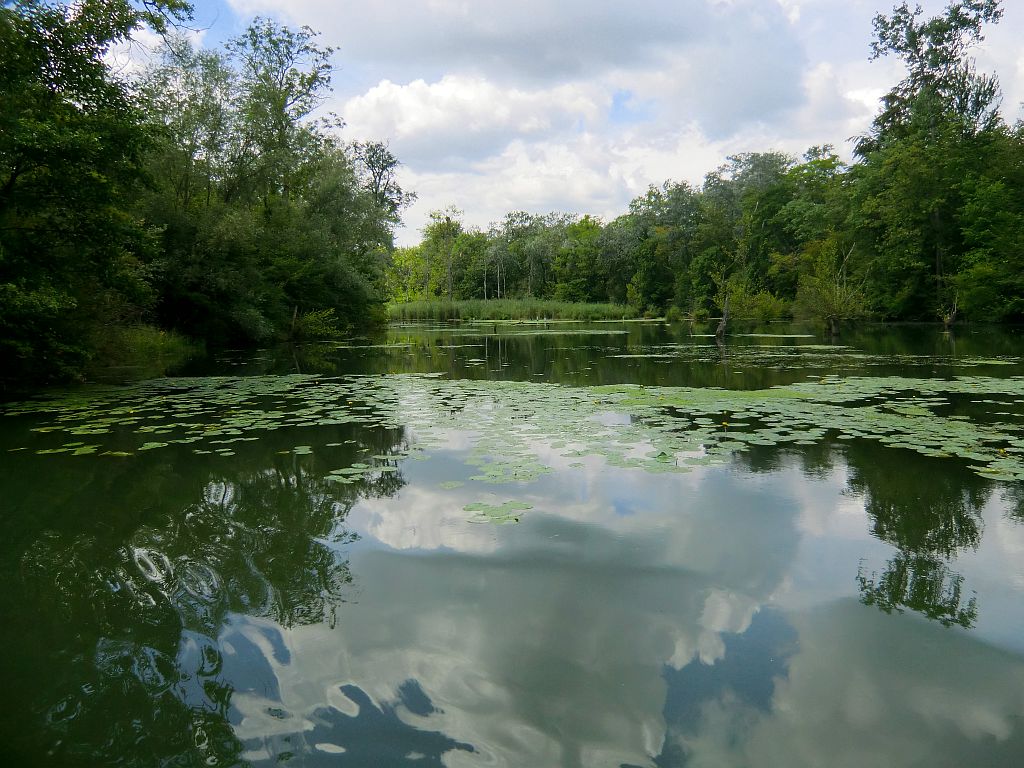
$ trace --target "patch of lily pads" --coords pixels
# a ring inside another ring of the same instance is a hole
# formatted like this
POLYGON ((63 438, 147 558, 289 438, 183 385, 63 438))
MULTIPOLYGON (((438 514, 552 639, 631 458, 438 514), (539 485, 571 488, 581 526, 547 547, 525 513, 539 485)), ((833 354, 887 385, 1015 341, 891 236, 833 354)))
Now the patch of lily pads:
MULTIPOLYGON (((577 387, 530 381, 450 380, 435 374, 419 374, 323 378, 298 374, 274 377, 231 377, 158 380, 124 388, 108 388, 5 406, 5 414, 34 414, 40 445, 31 447, 39 454, 126 456, 185 444, 198 453, 231 454, 231 442, 256 440, 270 430, 349 424, 406 429, 411 449, 407 454, 374 457, 375 461, 425 458, 428 451, 443 450, 454 432, 470 436, 467 463, 476 470, 469 482, 494 484, 525 483, 593 455, 611 466, 656 473, 686 472, 703 465, 730 461, 732 453, 758 446, 814 444, 826 439, 869 440, 935 457, 960 457, 986 478, 1014 482, 1024 480, 1024 377, 957 376, 944 378, 834 376, 756 391, 629 385, 577 387), (970 417, 956 411, 954 403, 969 401, 979 413, 970 417)), ((329 482, 351 483, 375 473, 396 471, 394 464, 354 464, 328 472, 329 482)), ((326 445, 297 445, 289 452, 299 456, 321 452, 324 461, 331 455, 326 445)))
MULTIPOLYGON (((837 344, 801 343, 801 339, 814 337, 804 334, 738 334, 729 338, 747 337, 751 343, 731 344, 724 348, 712 343, 674 343, 632 346, 627 352, 609 348, 607 357, 617 359, 658 359, 694 363, 720 363, 724 354, 732 366, 784 370, 805 370, 809 368, 827 368, 833 370, 885 367, 898 368, 917 367, 933 369, 937 366, 947 367, 952 369, 1018 365, 1023 361, 1018 357, 963 357, 905 354, 873 354, 857 350, 852 347, 837 344)), ((706 338, 701 334, 695 334, 691 338, 706 338)))
POLYGON ((475 522, 485 522, 502 524, 519 522, 522 513, 533 508, 530 504, 519 501, 511 500, 498 504, 490 504, 486 502, 476 502, 463 506, 464 511, 476 513, 476 516, 470 521, 475 522))

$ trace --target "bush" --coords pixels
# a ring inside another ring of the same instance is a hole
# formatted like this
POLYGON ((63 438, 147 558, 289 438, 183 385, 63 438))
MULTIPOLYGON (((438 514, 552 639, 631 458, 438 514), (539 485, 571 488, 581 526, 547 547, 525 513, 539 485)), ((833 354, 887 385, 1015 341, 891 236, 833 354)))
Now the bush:
POLYGON ((333 339, 341 337, 348 329, 337 316, 333 308, 307 312, 297 316, 289 337, 293 340, 308 340, 333 339))
POLYGON ((789 303, 767 291, 760 291, 755 293, 745 286, 739 285, 732 288, 730 294, 730 314, 736 319, 752 319, 765 322, 782 319, 791 315, 789 303))
POLYGON ((110 379, 112 373, 116 373, 118 378, 124 378, 125 371, 130 372, 130 378, 146 378, 163 375, 179 367, 192 357, 202 351, 202 346, 176 332, 159 329, 148 325, 134 325, 123 327, 113 327, 106 329, 94 339, 95 353, 86 370, 87 379, 110 379))

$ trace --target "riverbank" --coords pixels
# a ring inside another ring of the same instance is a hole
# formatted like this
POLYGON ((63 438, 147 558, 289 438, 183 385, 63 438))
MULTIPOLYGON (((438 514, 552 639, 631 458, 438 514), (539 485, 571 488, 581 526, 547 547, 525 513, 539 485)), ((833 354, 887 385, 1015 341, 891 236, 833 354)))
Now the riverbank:
POLYGON ((192 358, 205 352, 205 345, 174 331, 161 329, 147 325, 130 326, 111 328, 96 340, 96 351, 85 369, 84 378, 90 381, 116 381, 139 380, 165 375, 179 368, 192 358))
POLYGON ((388 320, 559 320, 611 320, 632 319, 638 317, 638 311, 630 306, 604 303, 583 303, 526 298, 522 299, 499 299, 448 301, 442 300, 426 300, 392 304, 387 307, 388 320))

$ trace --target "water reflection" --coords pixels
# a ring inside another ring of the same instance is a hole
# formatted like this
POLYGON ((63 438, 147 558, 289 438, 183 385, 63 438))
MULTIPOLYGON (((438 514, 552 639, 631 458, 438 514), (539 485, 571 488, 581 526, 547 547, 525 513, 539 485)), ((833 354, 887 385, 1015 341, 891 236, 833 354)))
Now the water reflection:
MULTIPOLYGON (((525 515, 520 524, 490 529, 491 545, 463 535, 453 513, 460 503, 437 491, 431 499, 421 487, 415 510, 403 509, 407 522, 400 549, 360 547, 350 560, 361 584, 359 602, 347 606, 340 635, 310 625, 287 634, 293 663, 274 665, 283 699, 276 706, 311 720, 326 706, 352 707, 331 697, 340 686, 353 685, 376 702, 391 702, 412 679, 437 709, 426 718, 403 713, 405 721, 474 747, 475 752, 453 751, 445 758, 448 765, 649 765, 667 744, 666 713, 700 696, 684 682, 703 677, 717 691, 741 689, 752 701, 770 699, 773 676, 786 672, 780 646, 793 640, 780 613, 761 620, 759 610, 782 585, 797 544, 796 500, 781 479, 730 479, 726 473, 651 477, 605 467, 585 476, 585 488, 548 476, 536 490, 547 506, 525 515), (756 665, 763 668, 752 684, 744 678, 756 665), (751 631, 772 641, 744 641, 751 631), (415 549, 413 530, 428 549, 415 549)), ((400 510, 404 497, 359 502, 349 517, 358 528, 400 510)), ((427 462, 408 471, 412 484, 433 471, 427 462)), ((289 735, 313 750, 309 737, 297 728, 289 735)))
MULTIPOLYGON (((1024 751, 1024 668, 1019 597, 1024 593, 1019 488, 982 478, 963 463, 828 434, 809 445, 750 445, 725 466, 688 465, 688 474, 648 474, 603 455, 577 455, 540 428, 518 435, 546 470, 519 484, 472 481, 481 470, 480 437, 465 422, 496 408, 482 396, 469 405, 436 386, 435 429, 422 451, 411 450, 421 429, 320 422, 336 414, 329 387, 303 380, 294 402, 253 387, 281 410, 317 400, 305 424, 278 424, 213 456, 177 444, 123 459, 29 454, 20 436, 0 467, 3 539, 0 644, 8 692, 1 721, 3 750, 24 764, 215 765, 677 766, 1016 765, 1024 751), (465 508, 482 499, 532 504, 516 524, 483 523, 465 508), (326 473, 369 462, 395 471, 353 475, 351 484, 330 482, 326 473), (459 427, 444 425, 443 413, 466 410, 459 427)), ((597 333, 516 335, 524 329, 398 329, 387 347, 339 350, 321 346, 253 365, 291 370, 428 370, 466 378, 532 378, 535 374, 576 383, 610 382, 775 384, 821 371, 895 367, 897 356, 920 356, 921 344, 947 344, 939 366, 952 371, 954 355, 981 354, 971 341, 842 338, 848 346, 802 351, 794 339, 733 340, 724 352, 663 325, 636 325, 597 333), (864 361, 868 347, 890 359, 864 361)), ((649 451, 640 418, 608 412, 592 423, 629 422, 639 437, 624 452, 649 451)), ((412 424, 418 385, 407 381, 392 423, 412 424)), ((514 423, 537 428, 538 415, 517 401, 514 423)), ((487 451, 509 452, 508 436, 489 434, 487 451)))
POLYGON ((345 342, 281 347, 264 350, 255 359, 247 354, 230 355, 217 360, 194 360, 186 374, 222 373, 227 365, 236 374, 316 373, 321 375, 415 373, 443 373, 453 378, 549 381, 575 385, 638 383, 649 385, 759 389, 804 380, 810 375, 913 375, 912 370, 929 375, 938 371, 967 371, 992 362, 1021 361, 1021 334, 1015 329, 976 327, 954 338, 930 326, 862 326, 837 339, 831 339, 814 326, 736 324, 724 344, 715 343, 714 324, 704 327, 654 321, 588 324, 568 322, 512 324, 502 323, 410 323, 392 326, 378 336, 345 342))
POLYGON ((799 647, 788 659, 787 675, 776 677, 770 711, 727 694, 700 706, 699 725, 670 730, 668 738, 682 758, 671 765, 723 765, 756 768, 775 766, 862 766, 866 765, 1015 766, 1024 752, 1024 661, 968 636, 947 631, 936 625, 906 617, 889 617, 846 599, 792 617, 799 647))
POLYGON ((664 710, 666 736, 662 749, 653 763, 660 768, 676 768, 706 759, 701 753, 708 740, 706 736, 709 713, 716 710, 716 715, 728 717, 731 739, 747 735, 744 720, 750 720, 753 713, 760 717, 771 717, 776 684, 787 677, 790 660, 798 648, 798 635, 792 626, 777 612, 768 611, 757 614, 745 633, 727 637, 723 659, 717 665, 690 664, 679 670, 665 668, 667 692, 664 710))
MULTIPOLYGON (((14 540, 24 548, 20 556, 5 546, 4 568, 9 582, 20 585, 3 596, 5 662, 15 662, 6 677, 11 687, 4 724, 5 750, 53 765, 71 763, 134 765, 238 765, 247 747, 234 726, 235 699, 249 690, 266 690, 272 681, 254 662, 265 649, 246 651, 233 628, 244 618, 281 628, 336 624, 339 606, 350 597, 353 579, 344 551, 359 538, 344 525, 354 500, 363 495, 394 495, 404 482, 400 473, 388 473, 341 487, 326 482, 309 457, 267 454, 265 445, 224 460, 225 468, 215 473, 179 451, 171 493, 125 515, 140 490, 163 484, 169 470, 167 461, 137 462, 135 476, 104 499, 104 506, 136 521, 130 535, 103 516, 68 515, 60 524, 14 540)), ((379 453, 405 444, 400 430, 349 430, 344 433, 353 452, 379 453)), ((58 477, 12 497, 16 505, 28 500, 55 508, 69 495, 58 477)), ((288 650, 274 641, 276 630, 263 633, 265 647, 280 663, 288 663, 288 650)))
POLYGON ((846 473, 847 492, 862 501, 871 534, 897 550, 879 571, 862 561, 855 576, 863 602, 888 613, 910 610, 948 626, 974 627, 978 617, 977 596, 965 588, 964 577, 949 565, 965 551, 979 548, 983 527, 982 510, 992 496, 996 484, 981 477, 961 462, 945 461, 938 472, 934 459, 909 451, 883 448, 862 439, 837 443, 827 441, 800 447, 753 446, 735 459, 747 470, 760 473, 779 472, 796 457, 806 477, 819 479, 841 467, 846 473))
POLYGON ((879 461, 878 451, 854 444, 845 453, 850 469, 850 488, 864 497, 866 511, 872 521, 872 534, 898 549, 880 573, 862 571, 857 575, 863 601, 886 612, 911 610, 947 625, 973 626, 977 617, 977 597, 965 593, 963 576, 948 567, 948 562, 967 549, 976 549, 980 542, 982 527, 981 511, 992 493, 992 484, 958 463, 947 463, 940 473, 925 457, 906 451, 899 451, 899 460, 879 461))

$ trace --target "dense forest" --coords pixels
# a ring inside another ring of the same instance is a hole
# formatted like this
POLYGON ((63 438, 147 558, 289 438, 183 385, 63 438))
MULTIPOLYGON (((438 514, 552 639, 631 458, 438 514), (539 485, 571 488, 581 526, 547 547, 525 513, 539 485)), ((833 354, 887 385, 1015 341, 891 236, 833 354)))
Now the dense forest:
POLYGON ((117 341, 117 329, 142 326, 169 329, 213 344, 254 343, 330 335, 383 317, 383 274, 401 208, 411 199, 394 181, 397 161, 383 142, 345 143, 339 137, 336 119, 312 119, 330 87, 332 51, 309 29, 292 30, 259 18, 222 50, 197 50, 179 33, 191 12, 184 0, 154 0, 138 7, 127 0, 84 0, 71 6, 34 0, 4 1, 0 20, 0 380, 23 382, 76 377, 89 360, 117 341), (143 25, 162 34, 164 42, 158 57, 145 71, 129 79, 112 73, 106 54, 143 25))
POLYGON ((186 0, 82 0, 72 5, 41 0, 2 0, 0 27, 0 384, 75 378, 128 328, 166 329, 216 346, 326 337, 384 320, 384 302, 426 298, 538 297, 573 302, 617 302, 654 315, 814 318, 832 325, 853 318, 1016 321, 1024 318, 1024 126, 1004 121, 996 76, 977 72, 969 51, 1003 14, 998 0, 956 0, 933 19, 905 3, 876 18, 872 57, 897 56, 906 64, 906 77, 889 90, 870 129, 856 140, 854 161, 847 165, 830 145, 811 148, 801 161, 773 151, 736 155, 697 186, 669 181, 633 201, 625 214, 607 223, 590 216, 514 212, 482 232, 466 225, 455 207, 433 213, 418 247, 395 249, 392 236, 411 197, 395 180, 399 162, 384 142, 345 142, 337 118, 320 114, 331 80, 333 51, 309 28, 294 30, 260 18, 220 50, 197 49, 178 33, 192 13, 186 0), (143 26, 162 34, 163 48, 146 70, 128 77, 112 72, 107 54, 143 26))
POLYGON ((943 14, 930 19, 905 3, 876 18, 871 57, 898 56, 906 66, 906 77, 888 92, 870 129, 856 140, 853 164, 846 164, 830 145, 811 148, 800 161, 775 151, 735 155, 697 186, 669 181, 632 201, 627 213, 606 223, 589 216, 511 212, 484 232, 467 227, 455 207, 433 213, 419 246, 396 250, 388 272, 389 291, 395 299, 468 299, 529 296, 575 301, 626 303, 642 313, 703 317, 729 311, 733 317, 772 319, 795 316, 835 324, 844 319, 864 318, 952 322, 956 319, 1007 321, 1024 320, 1024 125, 1009 126, 1002 117, 997 77, 978 73, 969 54, 987 24, 996 23, 1003 13, 997 0, 951 2, 943 14))

